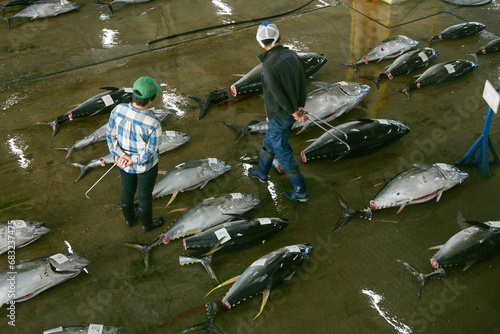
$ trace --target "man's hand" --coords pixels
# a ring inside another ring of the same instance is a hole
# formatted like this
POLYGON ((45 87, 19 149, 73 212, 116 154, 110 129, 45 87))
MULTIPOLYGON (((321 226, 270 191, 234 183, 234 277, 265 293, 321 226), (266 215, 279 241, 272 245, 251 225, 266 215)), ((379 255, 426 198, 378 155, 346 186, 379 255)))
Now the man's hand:
POLYGON ((296 121, 301 122, 306 122, 308 119, 306 115, 305 109, 303 107, 299 107, 298 111, 297 111, 294 113, 292 115, 296 121))
POLYGON ((130 156, 125 155, 121 156, 122 157, 116 156, 114 157, 116 164, 120 167, 126 168, 134 163, 131 158, 130 156))

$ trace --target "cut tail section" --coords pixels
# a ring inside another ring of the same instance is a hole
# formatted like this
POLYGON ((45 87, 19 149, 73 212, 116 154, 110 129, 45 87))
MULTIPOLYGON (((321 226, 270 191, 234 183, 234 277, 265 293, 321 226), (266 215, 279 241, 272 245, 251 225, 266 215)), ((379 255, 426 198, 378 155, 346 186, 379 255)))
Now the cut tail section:
POLYGON ((38 122, 35 124, 43 124, 51 126, 51 127, 53 131, 52 137, 53 137, 57 134, 58 128, 58 123, 55 121, 44 121, 42 122, 38 122))
POLYGON ((146 272, 149 267, 151 256, 152 245, 148 245, 133 243, 124 243, 124 245, 134 248, 140 251, 141 253, 144 257, 145 268, 144 272, 146 272))
POLYGON ((440 268, 426 275, 421 272, 415 267, 408 263, 398 259, 396 261, 400 263, 405 266, 408 271, 409 271, 417 278, 418 286, 417 303, 421 299, 425 291, 426 281, 431 278, 445 278, 446 274, 443 268, 440 268))
POLYGON ((194 263, 201 263, 204 267, 211 278, 215 280, 218 284, 220 284, 211 265, 212 257, 213 257, 213 253, 209 253, 208 255, 202 258, 201 259, 192 257, 184 256, 180 255, 179 257, 179 261, 180 265, 186 265, 194 263))
POLYGON ((350 221, 353 217, 359 217, 371 220, 372 216, 371 209, 360 210, 358 211, 354 211, 340 195, 332 189, 332 192, 335 194, 336 198, 342 209, 342 215, 339 219, 336 225, 331 230, 331 232, 335 231, 339 229, 350 221))
POLYGON ((379 77, 365 76, 359 76, 359 78, 362 78, 373 81, 376 85, 377 89, 380 89, 380 81, 381 81, 379 77))
POLYGON ((87 166, 79 163, 69 163, 69 164, 74 166, 80 168, 80 173, 78 177, 74 182, 75 183, 76 183, 86 174, 89 169, 87 166))
POLYGON ((223 334, 223 332, 213 324, 214 319, 217 312, 217 307, 216 303, 212 302, 206 304, 206 309, 208 318, 207 322, 195 325, 183 331, 182 333, 185 333, 196 330, 202 330, 211 331, 218 334, 223 334))

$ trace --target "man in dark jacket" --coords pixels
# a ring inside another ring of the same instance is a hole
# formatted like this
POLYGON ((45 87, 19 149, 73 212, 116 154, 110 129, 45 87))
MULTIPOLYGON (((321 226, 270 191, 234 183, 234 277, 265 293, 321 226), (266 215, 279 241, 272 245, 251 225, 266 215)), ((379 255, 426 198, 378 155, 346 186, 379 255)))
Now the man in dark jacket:
POLYGON ((262 62, 262 82, 264 101, 268 124, 268 129, 265 136, 259 158, 259 164, 257 169, 252 168, 248 170, 250 176, 259 179, 263 184, 268 182, 268 174, 275 156, 285 171, 294 189, 285 191, 285 195, 288 199, 306 202, 308 197, 304 178, 294 157, 292 149, 289 143, 289 137, 292 125, 296 121, 303 122, 307 120, 304 107, 306 101, 307 89, 306 77, 301 61, 296 53, 280 44, 281 35, 275 24, 265 20, 258 28, 256 38, 259 44, 267 51, 257 57, 262 62))

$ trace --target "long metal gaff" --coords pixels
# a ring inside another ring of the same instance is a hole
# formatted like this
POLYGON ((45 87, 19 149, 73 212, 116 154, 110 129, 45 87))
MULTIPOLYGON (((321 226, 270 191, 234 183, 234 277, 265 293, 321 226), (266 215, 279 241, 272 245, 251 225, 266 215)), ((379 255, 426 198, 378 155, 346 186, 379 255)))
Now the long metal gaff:
POLYGON ((87 194, 104 178, 116 165, 116 161, 108 170, 105 174, 101 176, 97 182, 90 188, 88 190, 85 194, 85 195, 89 200, 90 198, 87 194))
MULTIPOLYGON (((322 130, 331 135, 336 139, 343 143, 346 146, 349 151, 350 149, 350 145, 348 144, 343 140, 338 137, 334 134, 328 130, 327 130, 315 121, 312 119, 310 119, 312 123, 313 123, 322 129, 322 130)), ((327 124, 332 127, 332 131, 334 129, 342 133, 347 137, 347 135, 342 131, 337 129, 333 126, 325 122, 327 124)), ((311 116, 311 114, 307 112, 305 113, 309 116, 311 116)), ((314 117, 317 119, 318 119, 317 117, 313 116, 314 117)))

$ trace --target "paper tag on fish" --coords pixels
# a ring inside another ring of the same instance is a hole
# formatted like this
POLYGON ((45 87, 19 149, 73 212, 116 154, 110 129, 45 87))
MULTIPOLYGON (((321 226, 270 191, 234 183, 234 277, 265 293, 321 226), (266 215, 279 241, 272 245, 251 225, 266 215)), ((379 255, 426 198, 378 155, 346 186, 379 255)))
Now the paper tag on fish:
POLYGON ((300 253, 300 247, 296 246, 297 245, 293 245, 291 246, 287 246, 286 249, 288 249, 290 252, 295 253, 300 253))
POLYGON ((63 327, 61 325, 60 327, 44 331, 42 334, 58 333, 63 331, 63 327))
POLYGON ((455 72, 455 70, 454 66, 450 64, 448 64, 444 65, 444 66, 450 75, 451 74, 455 72))
POLYGON ((207 159, 210 165, 211 164, 217 164, 218 160, 215 158, 207 158, 207 159))
POLYGON ((123 88, 124 92, 131 93, 133 92, 133 88, 123 88))
POLYGON ((447 171, 451 169, 449 165, 442 163, 436 163, 435 165, 442 170, 447 171))
POLYGON ((345 86, 349 84, 348 83, 344 81, 337 82, 339 83, 337 84, 341 85, 345 86))
POLYGON ((262 258, 255 261, 255 262, 250 265, 250 267, 264 266, 266 263, 266 259, 264 258, 262 258))
POLYGON ((228 232, 227 232, 226 228, 222 228, 214 232, 218 240, 222 240, 221 243, 222 244, 223 244, 231 239, 231 238, 228 232))
POLYGON ((258 219, 261 225, 267 225, 272 223, 271 220, 272 219, 266 218, 260 218, 258 219))
POLYGON ((388 120, 384 119, 377 119, 377 120, 380 124, 387 125, 389 124, 388 120))
POLYGON ((102 101, 104 102, 105 106, 109 106, 113 104, 114 104, 114 102, 112 98, 109 94, 102 96, 102 101))
POLYGON ((58 264, 60 264, 64 263, 68 261, 68 258, 62 254, 56 254, 52 256, 50 256, 50 258, 55 260, 58 264))
POLYGON ((428 60, 428 58, 426 54, 424 53, 426 52, 421 51, 423 52, 419 52, 418 55, 422 60, 423 62, 427 62, 428 60))
POLYGON ((164 134, 169 137, 175 138, 176 136, 176 132, 174 131, 165 131, 164 134))
POLYGON ((242 199, 243 197, 244 196, 240 193, 233 193, 231 195, 233 200, 234 199, 242 199))
POLYGON ((27 226, 25 222, 26 221, 20 220, 14 220, 10 222, 14 223, 13 224, 15 228, 23 228, 27 226))
POLYGON ((87 334, 102 334, 103 332, 103 325, 97 324, 90 324, 88 330, 87 334))

